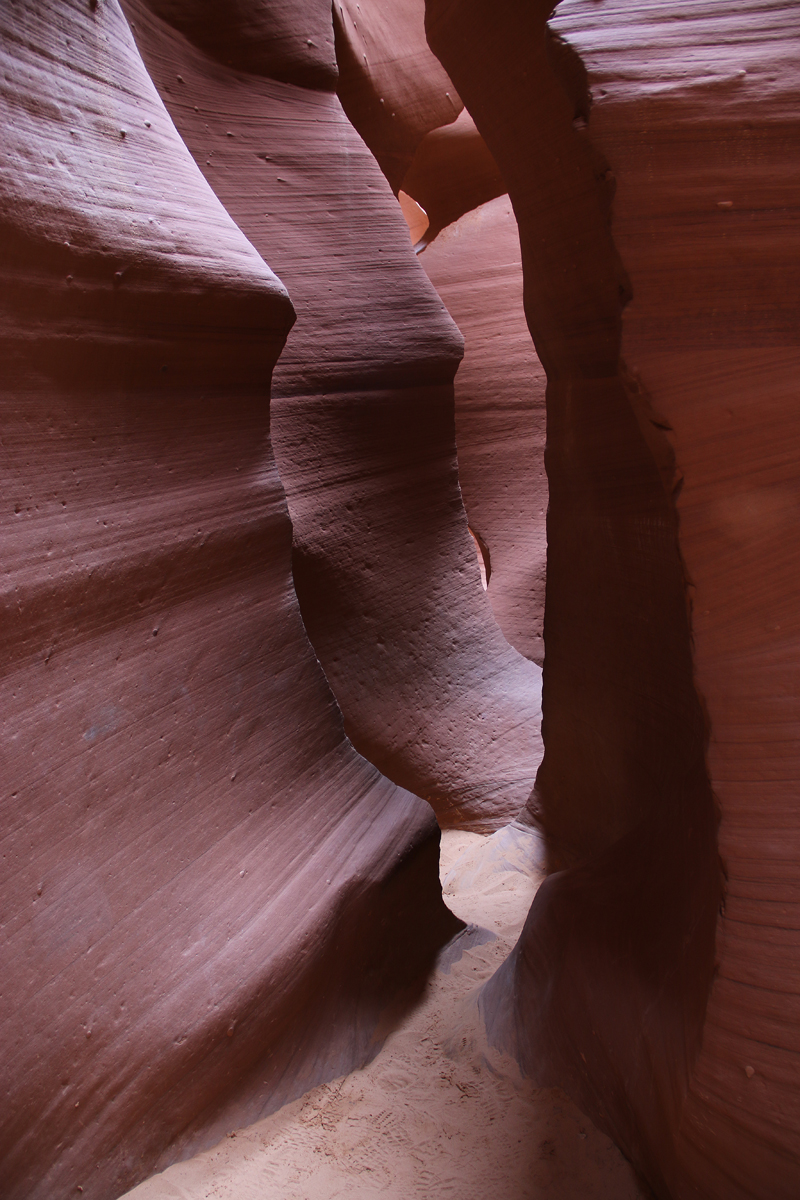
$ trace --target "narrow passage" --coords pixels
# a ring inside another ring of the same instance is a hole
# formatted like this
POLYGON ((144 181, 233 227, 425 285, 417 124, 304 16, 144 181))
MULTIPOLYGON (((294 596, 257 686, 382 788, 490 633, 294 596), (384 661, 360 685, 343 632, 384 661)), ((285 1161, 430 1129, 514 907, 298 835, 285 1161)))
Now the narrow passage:
POLYGON ((608 1138, 598 1131, 559 1089, 537 1089, 520 1076, 515 1064, 486 1045, 476 1007, 477 992, 513 947, 541 878, 538 837, 514 824, 490 836, 454 831, 443 832, 440 867, 446 903, 469 927, 443 951, 423 1002, 387 1042, 370 1066, 313 1090, 266 1119, 232 1134, 216 1147, 149 1180, 127 1194, 129 1200, 365 1200, 374 1197, 398 1200, 636 1200, 651 1195, 638 1184, 631 1166, 608 1138))

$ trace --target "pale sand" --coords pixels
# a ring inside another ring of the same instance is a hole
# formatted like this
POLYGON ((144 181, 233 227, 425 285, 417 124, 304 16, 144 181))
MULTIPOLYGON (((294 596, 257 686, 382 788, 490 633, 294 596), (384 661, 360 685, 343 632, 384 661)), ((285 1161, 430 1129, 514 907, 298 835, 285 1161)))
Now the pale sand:
POLYGON ((268 1118, 231 1134, 214 1148, 151 1178, 126 1195, 132 1200, 327 1200, 384 1197, 388 1200, 440 1200, 638 1200, 649 1195, 617 1148, 558 1090, 533 1088, 510 1061, 485 1046, 475 1003, 477 988, 494 972, 514 944, 540 879, 536 837, 512 826, 491 836, 446 831, 442 837, 441 868, 446 902, 463 920, 496 934, 495 940, 475 944, 488 934, 462 933, 460 945, 468 944, 459 960, 448 965, 454 949, 447 950, 422 1003, 389 1040, 369 1067, 314 1089, 268 1118))

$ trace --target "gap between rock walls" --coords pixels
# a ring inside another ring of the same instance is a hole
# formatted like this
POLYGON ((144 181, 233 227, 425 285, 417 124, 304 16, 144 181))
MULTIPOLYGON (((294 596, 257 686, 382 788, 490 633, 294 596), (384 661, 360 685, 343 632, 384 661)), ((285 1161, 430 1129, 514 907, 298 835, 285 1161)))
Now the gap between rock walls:
POLYGON ((591 1196, 593 1200, 643 1200, 652 1195, 609 1139, 593 1126, 560 1089, 535 1088, 512 1059, 488 1045, 479 1008, 482 986, 512 949, 543 874, 543 844, 534 830, 512 824, 490 836, 453 830, 442 833, 440 872, 445 901, 467 926, 442 949, 421 1004, 390 1035, 377 1057, 362 1069, 312 1089, 265 1120, 245 1128, 232 1128, 216 1147, 149 1179, 127 1195, 126 1200, 244 1200, 268 1197, 283 1200, 328 1200, 345 1196, 431 1199, 442 1195, 482 1200, 490 1195, 512 1200, 574 1200, 574 1196, 591 1196))

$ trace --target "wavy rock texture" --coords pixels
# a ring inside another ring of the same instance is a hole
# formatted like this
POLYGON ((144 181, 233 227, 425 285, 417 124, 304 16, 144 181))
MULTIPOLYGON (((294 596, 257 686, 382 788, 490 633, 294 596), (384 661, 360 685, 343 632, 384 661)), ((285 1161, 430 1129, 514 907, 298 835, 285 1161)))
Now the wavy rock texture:
POLYGON ((546 70, 541 36, 547 7, 526 14, 511 4, 496 6, 491 23, 478 6, 429 2, 429 36, 508 181, 522 233, 528 320, 549 375, 547 458, 550 498, 544 702, 545 757, 531 811, 550 833, 553 864, 567 866, 541 888, 516 953, 484 998, 497 1037, 516 1036, 518 1049, 538 1077, 560 1079, 641 1166, 661 1197, 795 1197, 800 1186, 797 1091, 797 925, 793 869, 798 852, 791 684, 797 636, 791 601, 798 573, 786 541, 796 486, 792 453, 796 420, 788 397, 797 372, 795 232, 787 217, 796 199, 798 24, 794 5, 752 2, 724 6, 564 1, 554 26, 583 55, 594 97, 587 144, 582 119, 546 70), (722 815, 719 841, 727 883, 711 960, 711 920, 717 909, 711 804, 701 764, 702 726, 692 692, 672 519, 655 483, 659 475, 670 491, 680 477, 680 548, 689 578, 695 672, 710 720, 709 768, 722 815), (613 237, 630 277, 633 299, 622 318, 612 290, 619 273, 602 216, 614 184, 620 184, 613 209, 613 237))
POLYGON ((221 206, 175 132, 114 0, 93 8, 55 0, 35 6, 9 3, 2 12, 4 158, 2 163, 4 567, 2 644, 3 804, 1 1023, 3 1051, 0 1144, 4 1198, 113 1197, 158 1167, 218 1139, 223 1131, 372 1056, 393 1013, 417 996, 437 949, 458 926, 442 904, 436 869, 438 834, 428 806, 392 784, 354 752, 303 628, 290 576, 291 528, 268 437, 269 375, 294 318, 287 292, 221 206))
POLYGON ((538 669, 507 646, 483 592, 458 488, 454 433, 452 377, 462 353, 462 340, 409 247, 407 227, 385 180, 331 92, 298 87, 227 69, 142 8, 127 5, 145 61, 183 137, 226 208, 290 289, 298 317, 273 378, 272 435, 294 526, 294 574, 304 619, 310 638, 345 716, 345 728, 354 743, 387 776, 432 802, 443 822, 490 830, 515 816, 529 796, 540 755, 538 669))
POLYGON ((488 595, 496 618, 507 640, 528 658, 543 662, 542 630, 546 566, 545 520, 548 500, 543 458, 545 434, 545 376, 532 345, 522 309, 522 275, 518 230, 509 199, 505 195, 461 217, 430 244, 419 259, 465 337, 465 355, 455 380, 457 446, 460 483, 471 529, 483 544, 488 566, 488 595))
POLYGON ((5 472, 3 629, 2 1108, 0 1147, 6 1197, 115 1196, 148 1174, 373 1055, 393 1019, 417 997, 436 950, 455 931, 436 880, 437 831, 425 795, 446 823, 488 830, 514 816, 530 791, 538 758, 538 669, 507 645, 490 610, 523 653, 539 658, 541 369, 513 315, 521 268, 525 316, 547 378, 546 752, 527 814, 547 835, 550 868, 514 953, 482 994, 488 1028, 541 1083, 564 1086, 640 1167, 664 1200, 793 1200, 800 1191, 796 742, 796 484, 798 12, 788 1, 563 0, 548 32, 545 0, 428 0, 426 51, 418 0, 336 4, 333 21, 322 0, 124 0, 130 28, 116 0, 9 0, 2 12, 2 447, 5 472), (422 261, 468 337, 456 388, 464 495, 494 572, 484 596, 456 476, 453 379, 463 345, 420 265, 422 261), (433 241, 416 261, 392 190, 429 203, 433 241), (295 532, 269 440, 270 377, 274 378, 273 434, 295 532), (394 782, 358 756, 343 730, 394 782))

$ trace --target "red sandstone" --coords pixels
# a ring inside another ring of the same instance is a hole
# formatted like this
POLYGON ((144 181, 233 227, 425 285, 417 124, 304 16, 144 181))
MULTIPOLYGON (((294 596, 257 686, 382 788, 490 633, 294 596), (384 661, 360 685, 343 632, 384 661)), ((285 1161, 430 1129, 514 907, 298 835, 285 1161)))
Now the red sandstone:
POLYGON ((793 1200, 799 1194, 796 615, 796 190, 800 26, 787 0, 563 2, 451 0, 290 0, 40 0, 3 9, 2 297, 4 506, 2 988, 2 1176, 9 1200, 76 1194, 104 1200, 313 1086, 366 1062, 421 993, 437 951, 461 925, 444 906, 436 871, 439 824, 489 832, 518 816, 544 833, 550 866, 516 948, 481 993, 487 1031, 540 1083, 562 1087, 630 1157, 662 1200, 793 1200), (401 189, 426 209, 429 225, 415 257, 395 194, 401 189), (483 590, 470 528, 482 549, 489 587, 483 590), (542 764, 537 664, 544 661, 542 764))

